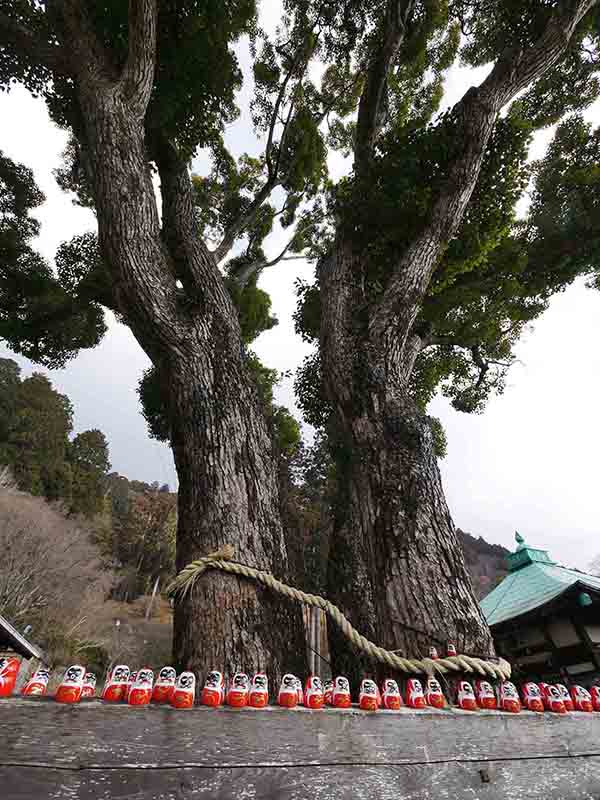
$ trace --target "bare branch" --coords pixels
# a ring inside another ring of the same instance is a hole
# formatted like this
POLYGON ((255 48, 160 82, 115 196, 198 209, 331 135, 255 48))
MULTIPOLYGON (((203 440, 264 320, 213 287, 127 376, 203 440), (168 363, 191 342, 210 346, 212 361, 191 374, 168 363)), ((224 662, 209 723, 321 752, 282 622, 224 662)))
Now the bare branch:
POLYGON ((487 144, 500 111, 519 91, 541 76, 556 63, 566 48, 579 22, 598 0, 580 0, 576 4, 553 14, 539 40, 526 50, 507 49, 484 82, 477 88, 471 88, 454 109, 457 125, 455 139, 464 143, 462 150, 451 166, 448 179, 433 205, 429 223, 403 254, 371 318, 370 333, 374 343, 383 337, 400 335, 405 346, 431 277, 446 243, 456 233, 478 179, 487 144))
POLYGON ((267 268, 272 267, 285 260, 294 260, 306 257, 301 255, 288 257, 286 259, 286 254, 293 245, 298 236, 315 227, 318 223, 313 223, 306 226, 300 231, 295 233, 288 242, 280 253, 276 257, 269 261, 265 261, 257 260, 243 266, 235 275, 236 281, 241 287, 244 287, 252 275, 267 268))
POLYGON ((359 103, 355 147, 355 167, 359 172, 371 156, 374 143, 383 123, 382 114, 386 97, 388 74, 395 58, 405 38, 407 22, 412 12, 413 0, 388 0, 385 17, 382 23, 382 33, 380 45, 375 52, 369 65, 366 83, 359 103))
POLYGON ((25 53, 38 63, 42 64, 54 73, 64 75, 70 74, 68 60, 63 48, 59 45, 53 44, 4 13, 0 12, 0 41, 4 45, 8 44, 16 49, 25 53))
POLYGON ((122 89, 130 104, 136 107, 140 113, 144 114, 152 92, 156 55, 157 21, 157 0, 129 0, 129 28, 128 57, 120 81, 122 89))

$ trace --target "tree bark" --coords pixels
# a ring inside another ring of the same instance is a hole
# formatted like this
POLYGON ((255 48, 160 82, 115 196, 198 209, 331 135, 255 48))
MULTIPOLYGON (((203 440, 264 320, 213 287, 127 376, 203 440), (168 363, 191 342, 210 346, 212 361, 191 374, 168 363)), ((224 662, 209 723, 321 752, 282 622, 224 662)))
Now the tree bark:
MULTIPOLYGON (((445 499, 428 420, 406 400, 389 403, 377 413, 343 421, 345 464, 340 476, 341 490, 338 500, 338 512, 331 541, 328 581, 330 599, 337 603, 364 635, 387 649, 398 650, 407 657, 426 657, 431 644, 442 650, 452 640, 462 652, 493 654, 491 636, 474 594, 464 558, 445 499)), ((355 682, 368 671, 383 677, 385 670, 354 651, 345 638, 334 629, 330 637, 335 671, 352 677, 355 682)))
MULTIPOLYGON (((204 357, 180 363, 171 374, 172 417, 173 421, 172 444, 180 482, 177 542, 177 570, 184 568, 189 562, 228 543, 235 544, 237 560, 286 578, 289 570, 280 517, 278 493, 270 440, 254 391, 224 338, 215 335, 214 349, 204 357)), ((306 665, 305 642, 299 606, 250 582, 215 571, 205 574, 190 596, 176 602, 174 637, 174 657, 179 667, 204 672, 209 669, 221 669, 232 675, 235 671, 266 671, 275 684, 286 670, 303 674, 306 665)))

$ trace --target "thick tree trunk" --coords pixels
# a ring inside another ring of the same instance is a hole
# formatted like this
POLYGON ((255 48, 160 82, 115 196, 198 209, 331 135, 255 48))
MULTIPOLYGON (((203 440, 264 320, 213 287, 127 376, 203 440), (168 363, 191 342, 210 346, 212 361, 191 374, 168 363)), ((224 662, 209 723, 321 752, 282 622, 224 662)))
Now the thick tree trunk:
MULTIPOLYGON (((374 346, 366 326, 356 310, 361 307, 361 263, 350 241, 339 235, 332 258, 321 265, 320 282, 322 295, 321 348, 324 386, 333 409, 339 494, 329 555, 328 596, 340 606, 360 632, 381 646, 415 657, 427 655, 431 644, 442 648, 449 639, 465 652, 489 653, 493 650, 489 630, 477 603, 443 493, 430 425, 411 401, 406 384, 415 354, 403 351, 401 338, 391 336, 374 346)), ((382 669, 354 651, 335 629, 330 636, 334 670, 358 680, 364 672, 383 673, 382 669)))
MULTIPOLYGON (((83 79, 80 94, 102 252, 112 274, 115 302, 141 346, 161 371, 170 405, 172 443, 179 480, 179 511, 177 549, 177 569, 227 543, 234 545, 236 559, 286 578, 287 563, 280 519, 276 470, 269 436, 255 390, 243 364, 244 350, 236 312, 212 257, 200 240, 193 224, 188 171, 160 173, 164 198, 162 232, 149 168, 143 118, 115 88, 102 92, 94 82, 89 88, 83 79)), ((266 669, 275 682, 286 669, 303 672, 306 659, 300 607, 252 584, 217 572, 205 575, 186 600, 177 602, 175 613, 174 656, 179 667, 202 673, 214 668, 225 671, 266 669)))
MULTIPOLYGON (((406 656, 425 657, 431 644, 443 649, 448 640, 455 642, 460 652, 492 653, 490 633, 474 595, 462 552, 444 496, 429 422, 408 402, 391 404, 370 419, 344 420, 347 435, 344 466, 340 472, 341 492, 338 515, 331 543, 328 579, 329 595, 368 638, 388 649, 399 650, 406 656)), ((331 632, 332 652, 336 671, 358 678, 360 672, 383 672, 366 658, 358 656, 336 630, 331 632)))
MULTIPOLYGON (((184 568, 189 562, 228 543, 235 545, 236 560, 269 571, 285 580, 289 572, 280 516, 277 482, 269 437, 254 391, 240 369, 239 358, 226 349, 226 339, 217 340, 209 357, 180 364, 171 375, 172 418, 173 422, 172 443, 180 483, 177 546, 177 570, 184 568)), ((174 657, 179 667, 202 673, 217 668, 231 675, 236 671, 267 671, 274 686, 286 670, 303 674, 306 666, 305 645, 300 606, 248 581, 215 571, 205 574, 185 600, 176 600, 174 639, 174 657)))

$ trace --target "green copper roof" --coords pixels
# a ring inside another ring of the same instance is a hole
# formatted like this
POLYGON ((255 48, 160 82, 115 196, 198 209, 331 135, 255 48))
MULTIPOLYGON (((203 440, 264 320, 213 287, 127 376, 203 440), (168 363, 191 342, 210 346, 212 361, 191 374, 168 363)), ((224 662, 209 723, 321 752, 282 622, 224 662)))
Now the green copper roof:
POLYGON ((560 566, 551 560, 546 551, 530 548, 521 540, 516 551, 508 556, 509 574, 494 590, 481 601, 481 607, 489 625, 493 625, 526 613, 544 604, 561 594, 574 584, 579 583, 584 587, 600 591, 600 578, 581 572, 560 566))

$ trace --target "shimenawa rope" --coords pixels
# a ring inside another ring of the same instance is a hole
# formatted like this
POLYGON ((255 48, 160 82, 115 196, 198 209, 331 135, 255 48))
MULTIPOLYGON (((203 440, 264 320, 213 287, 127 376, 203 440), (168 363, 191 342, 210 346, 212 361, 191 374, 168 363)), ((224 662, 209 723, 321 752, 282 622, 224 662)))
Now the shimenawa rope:
POLYGON ((482 676, 500 680, 509 680, 511 673, 510 663, 500 658, 496 663, 465 655, 459 655, 436 659, 409 659, 378 646, 359 633, 351 624, 337 606, 320 596, 306 593, 283 583, 269 573, 232 561, 235 549, 228 544, 220 549, 187 565, 176 577, 168 589, 169 593, 178 593, 183 596, 192 591, 196 582, 207 569, 215 569, 247 578, 261 583, 275 592, 309 606, 320 608, 334 621, 353 644, 372 658, 394 669, 407 673, 432 675, 437 672, 443 675, 449 672, 477 673, 482 676))

